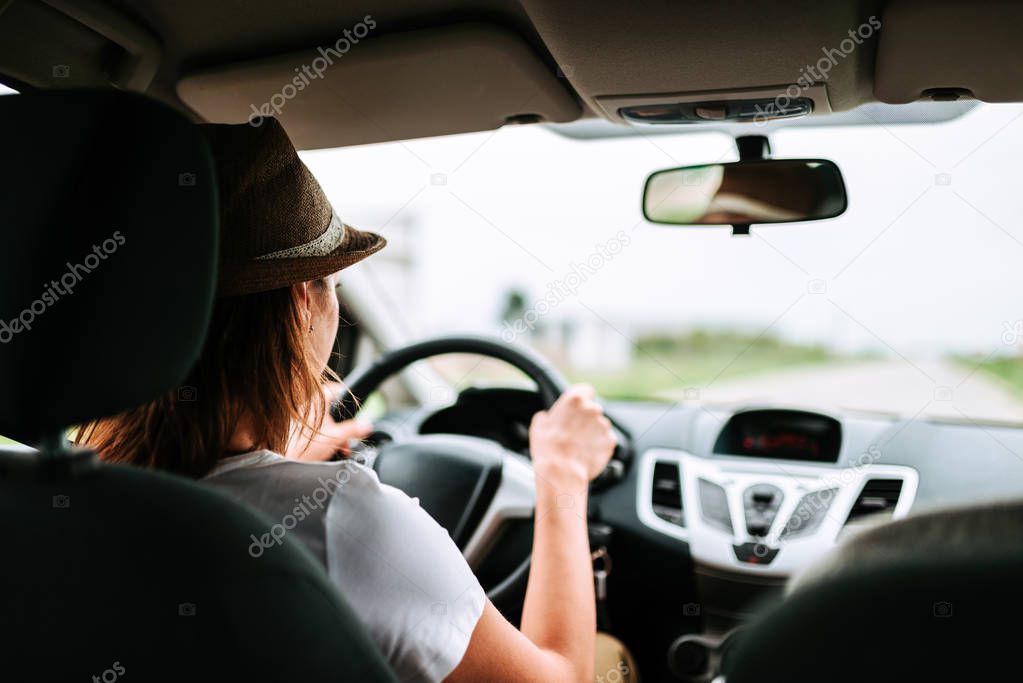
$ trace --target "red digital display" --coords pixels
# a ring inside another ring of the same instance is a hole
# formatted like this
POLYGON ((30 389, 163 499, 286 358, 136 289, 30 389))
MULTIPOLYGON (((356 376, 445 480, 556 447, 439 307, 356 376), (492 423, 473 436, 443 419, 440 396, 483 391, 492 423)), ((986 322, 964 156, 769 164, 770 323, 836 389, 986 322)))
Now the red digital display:
POLYGON ((755 451, 765 455, 769 455, 782 451, 793 449, 808 455, 819 456, 820 450, 820 444, 816 439, 807 434, 792 432, 780 432, 782 433, 750 435, 744 437, 742 443, 744 452, 751 453, 755 451))
POLYGON ((842 432, 840 422, 828 416, 802 411, 775 409, 744 411, 733 415, 721 432, 714 447, 714 452, 719 454, 766 458, 824 462, 837 462, 841 444, 842 432))

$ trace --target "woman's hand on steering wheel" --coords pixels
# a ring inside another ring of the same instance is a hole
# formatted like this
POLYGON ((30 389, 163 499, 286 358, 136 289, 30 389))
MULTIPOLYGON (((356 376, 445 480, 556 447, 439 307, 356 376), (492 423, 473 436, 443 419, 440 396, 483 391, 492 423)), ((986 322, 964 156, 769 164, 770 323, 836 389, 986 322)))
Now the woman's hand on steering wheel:
POLYGON ((299 426, 294 429, 285 454, 288 458, 306 461, 328 461, 334 459, 339 452, 347 456, 350 452, 350 444, 352 440, 365 440, 373 431, 373 426, 369 421, 362 419, 350 419, 337 422, 330 416, 330 404, 333 399, 344 387, 338 383, 328 383, 323 386, 327 401, 324 415, 313 416, 312 423, 319 429, 310 441, 308 430, 304 432, 299 426))
POLYGON ((585 485, 603 471, 613 454, 616 440, 612 425, 595 399, 594 389, 588 385, 575 385, 564 392, 550 409, 535 414, 530 425, 530 450, 535 471, 542 478, 554 477, 559 480, 566 476, 571 480, 585 485))

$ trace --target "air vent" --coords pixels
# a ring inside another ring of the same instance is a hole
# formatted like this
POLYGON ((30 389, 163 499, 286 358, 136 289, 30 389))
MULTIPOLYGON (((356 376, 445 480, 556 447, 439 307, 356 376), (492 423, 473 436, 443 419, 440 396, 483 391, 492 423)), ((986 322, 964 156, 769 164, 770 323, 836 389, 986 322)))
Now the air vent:
POLYGON ((848 516, 846 524, 856 523, 869 516, 880 515, 890 518, 898 502, 903 485, 903 479, 870 479, 865 483, 848 516))
POLYGON ((664 520, 679 526, 684 526, 684 510, 682 501, 680 468, 678 464, 670 462, 658 461, 654 465, 651 499, 652 508, 655 515, 664 520))

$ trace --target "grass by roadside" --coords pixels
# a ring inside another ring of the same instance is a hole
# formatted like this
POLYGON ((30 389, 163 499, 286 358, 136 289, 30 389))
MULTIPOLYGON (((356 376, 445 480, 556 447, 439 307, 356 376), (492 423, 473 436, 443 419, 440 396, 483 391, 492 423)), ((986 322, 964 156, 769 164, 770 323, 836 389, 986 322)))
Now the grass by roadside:
POLYGON ((590 372, 570 375, 575 380, 591 382, 602 396, 619 399, 649 399, 670 391, 678 391, 719 381, 797 366, 828 364, 864 358, 839 354, 823 346, 795 344, 767 336, 759 337, 730 332, 695 331, 684 337, 647 337, 639 340, 632 362, 628 368, 603 374, 590 372))
POLYGON ((1013 357, 998 357, 985 360, 978 357, 958 357, 954 360, 963 367, 999 380, 1009 388, 1016 397, 1023 397, 1023 355, 1013 357))
MULTIPOLYGON (((774 337, 723 331, 696 330, 682 336, 648 336, 639 338, 629 364, 602 372, 591 367, 572 369, 558 348, 549 348, 540 343, 532 344, 561 370, 571 382, 585 382, 593 385, 602 397, 622 400, 659 400, 667 392, 680 392, 687 388, 705 386, 709 383, 800 366, 828 365, 872 358, 864 354, 854 355, 837 353, 823 346, 794 344, 774 337)), ((491 386, 532 386, 522 373, 499 361, 466 354, 450 354, 429 360, 430 364, 458 390, 474 385, 491 386)))

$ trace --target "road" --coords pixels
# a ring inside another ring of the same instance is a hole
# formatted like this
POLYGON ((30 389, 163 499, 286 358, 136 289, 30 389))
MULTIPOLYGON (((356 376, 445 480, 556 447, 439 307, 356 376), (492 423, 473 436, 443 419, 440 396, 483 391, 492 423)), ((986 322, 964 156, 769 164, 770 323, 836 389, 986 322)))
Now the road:
MULTIPOLYGON (((896 359, 890 360, 850 362, 788 369, 720 382, 698 388, 700 401, 714 403, 783 403, 820 409, 851 409, 890 412, 911 417, 919 414, 965 421, 967 417, 981 421, 1023 422, 1023 402, 997 380, 981 372, 940 359, 921 361, 896 359)), ((665 391, 665 396, 674 400, 696 399, 693 389, 665 391)))

